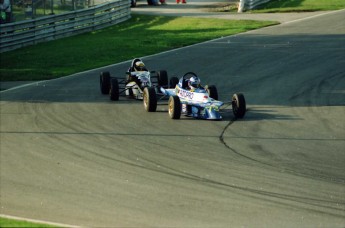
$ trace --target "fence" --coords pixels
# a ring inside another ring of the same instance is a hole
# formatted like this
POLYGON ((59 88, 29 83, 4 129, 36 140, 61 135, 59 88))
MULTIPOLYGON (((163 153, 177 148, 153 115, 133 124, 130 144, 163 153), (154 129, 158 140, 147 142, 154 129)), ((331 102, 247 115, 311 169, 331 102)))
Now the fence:
POLYGON ((58 39, 103 28, 122 22, 130 18, 130 0, 118 0, 111 2, 102 4, 90 8, 57 15, 53 15, 40 18, 13 23, 3 24, 0 25, 0 52, 8 51, 46 41, 58 39))
POLYGON ((240 0, 238 12, 243 12, 245 10, 250 10, 255 8, 259 5, 270 1, 271 0, 240 0))

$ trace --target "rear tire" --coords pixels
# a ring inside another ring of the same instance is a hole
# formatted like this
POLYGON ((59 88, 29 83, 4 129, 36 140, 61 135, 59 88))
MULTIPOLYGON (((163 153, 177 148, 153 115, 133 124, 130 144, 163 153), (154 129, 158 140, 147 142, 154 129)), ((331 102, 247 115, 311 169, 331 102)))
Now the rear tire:
POLYGON ((180 100, 178 96, 170 96, 169 101, 169 105, 168 109, 169 115, 171 119, 180 119, 181 113, 181 104, 180 100))
POLYGON ((145 87, 143 91, 143 99, 144 107, 147 112, 155 112, 157 108, 157 99, 155 89, 152 87, 145 87))
POLYGON ((212 99, 218 100, 218 94, 216 86, 212 85, 208 86, 205 87, 205 88, 207 91, 209 95, 209 97, 214 98, 212 99))
POLYGON ((236 118, 243 118, 246 112, 246 102, 243 94, 241 93, 237 93, 239 94, 234 94, 232 98, 232 105, 233 113, 236 118))
POLYGON ((168 76, 167 71, 163 70, 161 70, 157 72, 158 80, 158 86, 163 87, 167 87, 168 85, 168 76))
POLYGON ((176 77, 172 77, 170 80, 170 88, 175 88, 179 81, 180 80, 176 77))
POLYGON ((110 88, 110 100, 115 101, 119 100, 119 86, 117 78, 113 78, 111 79, 110 88))
POLYGON ((100 89, 102 94, 109 94, 110 86, 110 73, 108 72, 101 72, 100 75, 100 89))

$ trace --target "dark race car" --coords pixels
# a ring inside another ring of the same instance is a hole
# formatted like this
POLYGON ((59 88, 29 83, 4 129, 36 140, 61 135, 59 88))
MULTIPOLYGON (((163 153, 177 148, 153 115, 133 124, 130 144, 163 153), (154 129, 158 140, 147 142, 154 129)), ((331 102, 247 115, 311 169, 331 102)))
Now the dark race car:
POLYGON ((123 95, 132 98, 144 101, 144 106, 146 111, 152 112, 156 111, 157 105, 157 95, 162 95, 160 88, 169 88, 168 77, 166 70, 153 71, 149 71, 144 64, 141 59, 136 58, 132 61, 131 65, 126 73, 124 77, 120 78, 116 77, 112 77, 109 72, 100 72, 100 89, 102 94, 109 95, 111 100, 115 101, 119 100, 120 95, 123 95))

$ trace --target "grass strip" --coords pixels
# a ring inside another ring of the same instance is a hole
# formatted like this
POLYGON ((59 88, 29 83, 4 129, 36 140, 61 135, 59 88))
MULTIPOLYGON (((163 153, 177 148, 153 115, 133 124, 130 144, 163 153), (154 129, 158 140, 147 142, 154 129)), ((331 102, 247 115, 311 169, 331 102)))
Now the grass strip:
POLYGON ((50 225, 34 223, 25 221, 21 221, 13 219, 4 218, 0 217, 0 227, 16 227, 37 228, 43 228, 56 227, 54 226, 50 226, 50 225))
POLYGON ((1 54, 0 58, 0 81, 41 80, 56 78, 91 69, 129 60, 135 57, 140 57, 157 53, 217 38, 276 24, 276 22, 266 21, 236 20, 213 19, 180 17, 172 17, 141 15, 134 14, 130 20, 108 28, 80 35, 30 46, 1 54))
POLYGON ((324 11, 344 9, 345 7, 345 1, 343 0, 272 0, 268 2, 259 6, 258 9, 250 11, 257 13, 257 12, 264 13, 288 12, 301 12, 320 11, 324 11))

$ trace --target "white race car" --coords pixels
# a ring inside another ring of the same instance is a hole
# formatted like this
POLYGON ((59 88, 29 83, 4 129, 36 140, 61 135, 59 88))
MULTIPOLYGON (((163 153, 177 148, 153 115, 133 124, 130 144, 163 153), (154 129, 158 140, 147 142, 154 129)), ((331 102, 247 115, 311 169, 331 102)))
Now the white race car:
MULTIPOLYGON (((195 73, 191 72, 187 72, 180 80, 173 78, 170 81, 174 81, 178 80, 178 83, 174 89, 170 89, 160 88, 162 93, 166 96, 169 96, 168 110, 170 118, 175 119, 179 119, 182 114, 192 117, 201 119, 216 120, 221 120, 222 118, 219 112, 221 105, 222 107, 225 103, 217 100, 218 98, 218 93, 216 87, 213 85, 201 87, 193 91, 188 89, 188 82, 191 77, 197 77, 195 73)), ((245 114, 246 110, 246 102, 243 94, 239 93, 235 93, 232 97, 232 101, 227 103, 231 103, 233 112, 236 118, 243 118, 245 114)))

